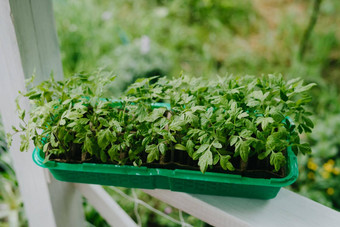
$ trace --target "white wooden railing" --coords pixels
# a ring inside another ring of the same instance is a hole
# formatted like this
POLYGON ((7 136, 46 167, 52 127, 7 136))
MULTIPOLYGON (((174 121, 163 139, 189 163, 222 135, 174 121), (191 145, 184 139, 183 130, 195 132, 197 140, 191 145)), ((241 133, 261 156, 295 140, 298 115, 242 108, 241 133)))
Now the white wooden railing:
MULTIPOLYGON (((25 75, 29 76, 35 71, 38 79, 43 80, 52 70, 56 78, 62 79, 63 75, 59 49, 55 27, 51 0, 0 0, 0 108, 5 130, 10 133, 12 125, 18 125, 20 120, 16 117, 15 102, 14 102, 19 90, 25 91, 25 75)), ((340 226, 340 216, 338 212, 287 190, 282 189, 276 198, 268 201, 252 199, 187 194, 165 190, 142 190, 146 193, 215 226, 340 226)), ((38 227, 45 226, 54 227, 81 226, 85 226, 81 195, 85 197, 112 226, 137 226, 135 222, 126 214, 101 186, 95 185, 75 184, 56 181, 49 172, 33 164, 30 153, 19 153, 18 138, 14 138, 14 143, 10 150, 26 212, 30 226, 38 227)), ((22 103, 27 109, 29 103, 22 103)))

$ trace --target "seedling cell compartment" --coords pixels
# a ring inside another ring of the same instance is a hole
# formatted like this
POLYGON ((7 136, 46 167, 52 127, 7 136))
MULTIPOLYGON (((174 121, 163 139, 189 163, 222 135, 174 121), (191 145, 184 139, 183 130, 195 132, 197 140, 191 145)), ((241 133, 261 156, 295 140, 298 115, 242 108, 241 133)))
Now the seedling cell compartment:
POLYGON ((69 182, 84 183, 146 189, 168 189, 174 191, 184 192, 198 194, 204 194, 241 197, 263 199, 270 199, 275 197, 279 191, 281 187, 287 186, 295 182, 298 176, 297 158, 290 147, 287 148, 287 157, 286 176, 282 178, 269 178, 271 179, 243 177, 241 175, 222 173, 207 172, 204 174, 199 171, 176 169, 175 170, 156 168, 150 168, 143 166, 139 167, 124 165, 125 166, 110 164, 86 163, 77 164, 52 161, 44 162, 44 155, 43 151, 37 148, 33 150, 33 160, 39 166, 49 169, 52 174, 57 180, 69 182))

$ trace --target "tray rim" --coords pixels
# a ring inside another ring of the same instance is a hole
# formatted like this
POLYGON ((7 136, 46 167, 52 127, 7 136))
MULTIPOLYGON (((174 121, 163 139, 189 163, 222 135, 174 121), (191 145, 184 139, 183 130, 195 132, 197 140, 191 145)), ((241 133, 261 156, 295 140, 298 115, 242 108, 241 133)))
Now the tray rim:
POLYGON ((220 183, 249 185, 253 185, 271 187, 282 187, 287 186, 295 182, 298 176, 298 171, 297 158, 290 147, 287 148, 287 175, 282 178, 254 178, 241 176, 236 174, 222 173, 206 172, 204 174, 197 170, 192 170, 174 169, 174 170, 158 168, 151 168, 143 166, 139 167, 128 165, 120 165, 100 163, 66 163, 51 161, 44 162, 43 152, 39 148, 35 148, 32 154, 33 161, 39 166, 45 168, 55 171, 70 171, 87 173, 86 172, 96 173, 100 174, 101 173, 116 175, 128 175, 150 177, 166 177, 176 179, 191 180, 220 183))

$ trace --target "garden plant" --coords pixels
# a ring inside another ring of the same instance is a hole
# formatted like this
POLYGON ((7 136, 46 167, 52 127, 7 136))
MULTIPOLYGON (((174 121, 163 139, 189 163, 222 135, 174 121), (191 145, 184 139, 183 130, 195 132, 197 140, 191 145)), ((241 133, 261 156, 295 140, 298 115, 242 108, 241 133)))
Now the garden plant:
POLYGON ((76 163, 88 162, 155 167, 175 169, 199 169, 203 174, 207 171, 240 173, 246 175, 259 170, 269 173, 271 177, 284 177, 287 151, 288 146, 296 153, 306 154, 311 152, 309 144, 300 142, 299 133, 310 132, 314 125, 308 116, 312 115, 304 107, 311 99, 306 93, 314 84, 303 85, 303 80, 298 78, 286 82, 282 76, 270 75, 258 78, 250 76, 217 78, 211 82, 201 79, 184 76, 172 80, 154 77, 146 79, 140 79, 130 86, 120 100, 112 100, 105 95, 107 87, 111 86, 116 76, 98 73, 93 75, 78 74, 64 81, 56 81, 52 78, 30 89, 24 96, 31 100, 32 106, 27 123, 25 119, 25 111, 18 106, 19 115, 23 122, 20 129, 12 128, 17 132, 24 132, 21 136, 21 151, 28 150, 30 140, 45 153, 45 160, 76 163))

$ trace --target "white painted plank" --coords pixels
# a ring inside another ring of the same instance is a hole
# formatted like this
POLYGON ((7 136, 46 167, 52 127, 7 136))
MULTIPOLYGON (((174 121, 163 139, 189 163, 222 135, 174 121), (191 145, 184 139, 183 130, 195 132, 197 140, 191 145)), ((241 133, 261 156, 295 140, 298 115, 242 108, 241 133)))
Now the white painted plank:
POLYGON ((240 226, 269 227, 273 226, 278 227, 317 227, 321 226, 334 227, 340 226, 340 213, 297 194, 282 188, 275 199, 267 200, 250 199, 244 198, 228 197, 181 193, 167 190, 142 190, 150 195, 155 197, 188 213, 199 218, 208 223, 215 226, 240 226))
MULTIPOLYGON (((55 36, 55 31, 53 22, 53 13, 48 15, 48 12, 52 12, 51 1, 38 0, 24 1, 18 1, 0 0, 0 7, 0 110, 6 132, 11 132, 11 125, 19 126, 19 120, 16 116, 15 103, 14 101, 19 91, 25 91, 24 76, 24 71, 30 73, 35 67, 39 79, 47 78, 50 75, 43 73, 43 70, 54 70, 58 73, 57 78, 62 78, 62 72, 57 41, 49 38, 49 36, 55 36), (41 4, 38 9, 47 11, 43 14, 38 14, 33 17, 32 12, 37 4, 41 4), (15 30, 12 21, 13 17, 17 26, 15 30), (40 43, 44 43, 44 39, 48 46, 41 46, 40 43), (18 36, 20 41, 18 45, 18 36), (43 65, 44 69, 40 69, 43 65)), ((33 162, 30 152, 24 153, 20 153, 19 148, 19 137, 14 137, 13 145, 10 150, 13 162, 24 203, 26 213, 31 226, 83 226, 85 221, 82 206, 82 200, 80 194, 74 189, 73 185, 51 179, 50 183, 47 183, 44 170, 36 166, 33 162)), ((26 110, 28 109, 28 101, 22 103, 26 110)))
POLYGON ((175 192, 167 190, 155 189, 157 190, 149 190, 143 189, 144 192, 152 196, 173 206, 191 215, 196 217, 205 222, 211 225, 219 227, 219 226, 223 227, 227 226, 234 227, 247 227, 252 226, 241 219, 229 214, 223 210, 219 209, 212 205, 192 196, 192 195, 180 192, 175 192))
POLYGON ((88 201, 101 215, 111 226, 124 227, 124 226, 129 227, 133 227, 138 225, 134 222, 131 218, 113 199, 102 187, 98 185, 82 184, 74 184, 76 187, 88 201))
POLYGON ((63 75, 62 67, 60 58, 60 54, 56 31, 55 30, 54 15, 51 0, 24 0, 26 1, 18 0, 9 0, 10 2, 11 12, 13 16, 13 21, 19 46, 24 73, 26 78, 30 77, 35 72, 37 76, 37 82, 41 81, 49 77, 50 73, 53 71, 56 79, 62 79, 63 75))
MULTIPOLYGON (((9 132, 11 129, 11 125, 19 125, 19 120, 16 116, 15 105, 14 101, 18 93, 18 90, 25 90, 24 77, 21 65, 18 47, 17 46, 15 34, 10 17, 10 11, 8 1, 1 0, 0 3, 0 80, 1 85, 0 94, 0 109, 4 125, 5 131, 9 132)), ((47 184, 44 178, 43 170, 34 165, 30 153, 19 153, 19 144, 15 141, 10 149, 14 167, 20 187, 20 191, 25 205, 25 210, 31 226, 42 226, 40 222, 44 222, 46 226, 56 226, 56 225, 49 195, 47 184)), ((17 141, 19 138, 13 138, 17 141)), ((29 106, 25 103, 26 108, 29 106)))

